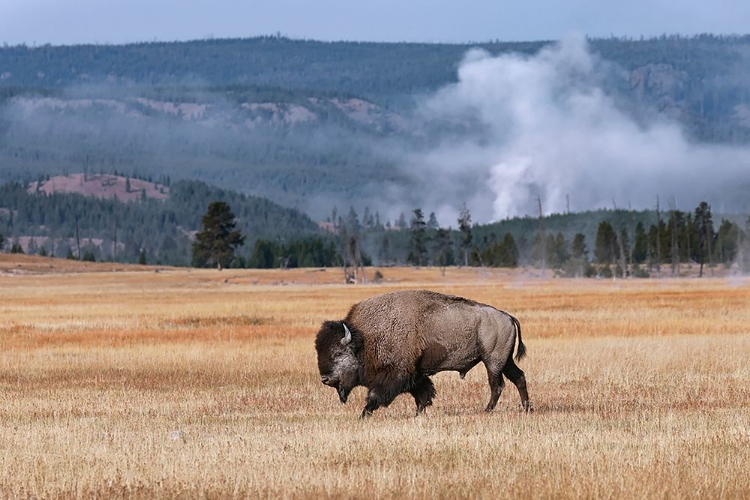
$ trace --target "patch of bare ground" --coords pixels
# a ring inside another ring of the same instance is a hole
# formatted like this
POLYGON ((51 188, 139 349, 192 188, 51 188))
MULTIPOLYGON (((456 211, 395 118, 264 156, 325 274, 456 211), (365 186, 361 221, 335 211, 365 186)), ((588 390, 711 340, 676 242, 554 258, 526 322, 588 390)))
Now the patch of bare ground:
POLYGON ((125 202, 138 200, 144 197, 162 200, 169 198, 169 187, 167 186, 139 179, 107 174, 90 174, 77 173, 73 174, 54 176, 47 180, 32 182, 27 192, 49 195, 53 193, 73 193, 100 198, 116 198, 125 202))
POLYGON ((341 270, 252 271, 175 269, 157 273, 137 266, 112 272, 104 264, 81 273, 76 267, 0 277, 0 498, 176 498, 316 497, 421 498, 694 498, 744 498, 750 495, 745 469, 750 460, 750 283, 746 278, 657 280, 539 280, 518 271, 487 274, 472 270, 386 269, 382 284, 344 285, 341 270), (534 412, 521 413, 516 389, 508 384, 495 413, 482 413, 489 397, 485 371, 480 364, 462 380, 453 372, 434 376, 438 396, 426 415, 415 419, 413 399, 403 396, 365 422, 357 421, 366 391, 357 387, 346 406, 319 379, 312 339, 323 320, 342 318, 351 304, 370 295, 403 288, 425 288, 467 296, 512 312, 520 319, 529 354, 520 365, 526 372, 534 412))

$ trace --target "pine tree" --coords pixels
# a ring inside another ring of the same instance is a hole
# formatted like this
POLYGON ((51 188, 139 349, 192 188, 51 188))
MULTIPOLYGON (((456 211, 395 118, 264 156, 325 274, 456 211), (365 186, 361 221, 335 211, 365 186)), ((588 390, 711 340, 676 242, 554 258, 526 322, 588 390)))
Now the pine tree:
POLYGON ((548 249, 547 254, 550 267, 554 269, 560 269, 570 258, 570 253, 568 249, 568 244, 561 232, 558 232, 555 236, 549 235, 548 240, 548 249))
POLYGON ((572 258, 577 259, 583 259, 588 257, 588 249, 586 248, 585 235, 581 233, 575 233, 571 248, 572 254, 572 258))
POLYGON ((425 265, 425 258, 427 253, 426 240, 426 224, 424 220, 424 216, 420 207, 413 210, 413 217, 411 221, 410 230, 411 235, 410 240, 410 252, 414 258, 414 263, 419 266, 425 265))
POLYGON ((245 239, 239 230, 234 230, 236 223, 235 217, 227 203, 216 201, 209 204, 206 214, 202 218, 203 230, 196 234, 196 241, 192 244, 193 262, 193 267, 209 267, 216 266, 219 270, 228 266, 234 256, 235 249, 242 245, 245 239))
POLYGON ((513 236, 509 231, 504 236, 503 241, 494 248, 494 265, 498 267, 505 267, 514 268, 518 266, 519 252, 517 245, 513 236))
POLYGON ((606 269, 610 270, 610 265, 613 264, 618 256, 617 245, 617 235, 612 225, 606 221, 601 221, 597 230, 594 254, 597 263, 607 266, 606 269))
POLYGON ((572 274, 579 277, 588 275, 592 270, 588 256, 588 250, 586 246, 585 235, 582 233, 575 233, 571 246, 571 264, 570 269, 572 274))
POLYGON ((714 235, 712 223, 712 218, 711 207, 703 200, 695 210, 695 223, 698 240, 698 245, 695 249, 696 255, 696 260, 700 263, 699 277, 703 277, 703 269, 706 259, 711 259, 711 248, 714 235))
POLYGON ((403 212, 401 212, 396 222, 395 223, 395 227, 400 230, 406 229, 407 225, 406 218, 403 212))
POLYGON ((443 228, 439 228, 436 232, 433 241, 433 264, 437 264, 441 269, 441 275, 445 275, 446 266, 455 265, 451 239, 449 231, 443 228))
POLYGON ((439 225, 434 212, 430 212, 427 224, 427 227, 431 229, 438 229, 439 225))
POLYGON ((723 218, 716 235, 716 243, 714 252, 719 261, 729 268, 737 257, 739 249, 739 227, 735 224, 723 218))
POLYGON ((633 253, 633 260, 635 264, 643 264, 646 260, 648 256, 648 237, 646 233, 645 228, 642 222, 638 222, 635 228, 633 253))

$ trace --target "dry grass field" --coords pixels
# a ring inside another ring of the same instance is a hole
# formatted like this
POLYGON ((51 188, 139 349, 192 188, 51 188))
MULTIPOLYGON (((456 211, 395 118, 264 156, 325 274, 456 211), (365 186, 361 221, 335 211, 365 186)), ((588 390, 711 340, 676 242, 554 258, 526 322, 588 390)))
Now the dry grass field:
POLYGON ((384 283, 343 286, 341 270, 247 271, 181 270, 76 263, 0 255, 0 498, 606 498, 749 498, 750 486, 750 280, 742 278, 658 280, 539 280, 520 272, 449 269, 444 278, 436 269, 383 269, 384 283), (358 421, 366 390, 356 388, 346 406, 340 404, 334 390, 320 384, 312 340, 323 319, 341 319, 353 302, 383 292, 406 288, 425 288, 467 296, 510 311, 520 319, 529 354, 519 365, 525 370, 534 412, 520 413, 517 390, 508 383, 495 413, 482 413, 490 394, 482 364, 461 381, 455 372, 433 377, 439 395, 423 417, 415 418, 412 397, 404 395, 366 421, 358 421))

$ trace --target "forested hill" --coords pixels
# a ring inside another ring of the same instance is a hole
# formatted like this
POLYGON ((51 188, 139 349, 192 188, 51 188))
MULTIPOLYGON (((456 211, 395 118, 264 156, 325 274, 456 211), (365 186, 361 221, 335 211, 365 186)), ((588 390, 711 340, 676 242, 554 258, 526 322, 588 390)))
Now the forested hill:
MULTIPOLYGON (((457 66, 470 48, 481 48, 492 54, 515 53, 532 55, 551 42, 489 42, 458 44, 327 42, 271 37, 257 37, 244 39, 223 39, 182 42, 161 42, 120 45, 38 46, 7 46, 0 48, 0 88, 31 89, 69 88, 78 84, 134 85, 140 87, 198 87, 257 86, 271 88, 280 100, 291 91, 323 91, 363 97, 381 104, 406 102, 403 97, 435 90, 457 79, 457 66)), ((720 140, 731 139, 724 128, 713 129, 723 119, 745 116, 750 100, 746 71, 750 49, 750 36, 722 36, 703 35, 692 37, 667 36, 638 40, 613 38, 590 40, 591 51, 627 71, 617 84, 626 92, 688 122, 697 137, 720 140)))
POLYGON ((494 52, 536 53, 545 43, 429 44, 395 43, 328 42, 295 40, 279 37, 258 37, 245 39, 224 39, 163 43, 145 43, 126 45, 95 45, 30 47, 22 46, 0 48, 0 85, 20 87, 66 87, 72 84, 93 82, 122 83, 150 86, 197 85, 201 86, 256 85, 293 89, 322 90, 337 90, 371 98, 405 94, 436 88, 454 79, 458 62, 470 47, 480 46, 494 52))
MULTIPOLYGON (((216 188, 199 181, 184 181, 151 183, 142 180, 119 177, 119 185, 132 184, 127 194, 140 193, 132 201, 121 201, 114 192, 106 197, 92 191, 86 196, 77 192, 43 189, 54 183, 53 179, 42 182, 38 189, 17 183, 8 183, 0 186, 0 231, 9 242, 18 241, 28 252, 30 243, 34 248, 30 251, 36 254, 43 245, 46 253, 63 257, 73 248, 77 254, 78 239, 81 245, 81 254, 88 250, 96 260, 111 260, 117 242, 117 259, 122 262, 135 262, 142 251, 149 262, 177 265, 189 265, 192 235, 201 228, 201 220, 210 202, 225 201, 236 216, 238 229, 245 235, 250 250, 256 239, 278 240, 303 238, 319 233, 318 226, 308 217, 295 209, 282 207, 266 199, 243 195, 236 192, 216 188)), ((109 183, 117 176, 106 175, 109 183)))
MULTIPOLYGON (((424 191, 438 192, 439 185, 424 190, 424 178, 440 179, 428 169, 440 150, 435 146, 464 141, 483 145, 486 141, 481 125, 468 121, 433 120, 415 111, 421 98, 458 81, 457 71, 468 50, 479 47, 493 54, 514 53, 531 57, 552 42, 439 44, 323 42, 272 37, 122 45, 0 46, 0 181, 33 182, 38 176, 82 172, 120 172, 128 175, 196 179, 302 210, 321 221, 335 205, 396 212, 449 202, 455 210, 487 186, 487 180, 469 177, 449 184, 451 199, 436 194, 433 200, 424 191), (415 155, 421 155, 420 170, 411 165, 415 155)), ((706 35, 687 38, 669 36, 644 40, 608 39, 590 40, 588 49, 614 68, 602 77, 601 88, 635 124, 666 118, 680 126, 690 142, 740 144, 750 143, 750 87, 747 76, 750 37, 722 37, 706 35)), ((742 197, 734 192, 721 192, 725 199, 742 197)), ((742 193, 744 180, 733 183, 742 193)))

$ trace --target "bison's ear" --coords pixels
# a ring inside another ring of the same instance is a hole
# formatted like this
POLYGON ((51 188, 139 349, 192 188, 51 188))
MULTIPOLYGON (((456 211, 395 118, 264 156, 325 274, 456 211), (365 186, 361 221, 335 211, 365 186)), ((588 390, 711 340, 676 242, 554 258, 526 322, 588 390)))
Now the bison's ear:
POLYGON ((348 328, 345 323, 343 324, 345 332, 344 336, 340 341, 342 345, 347 345, 351 342, 352 338, 351 332, 348 328))

